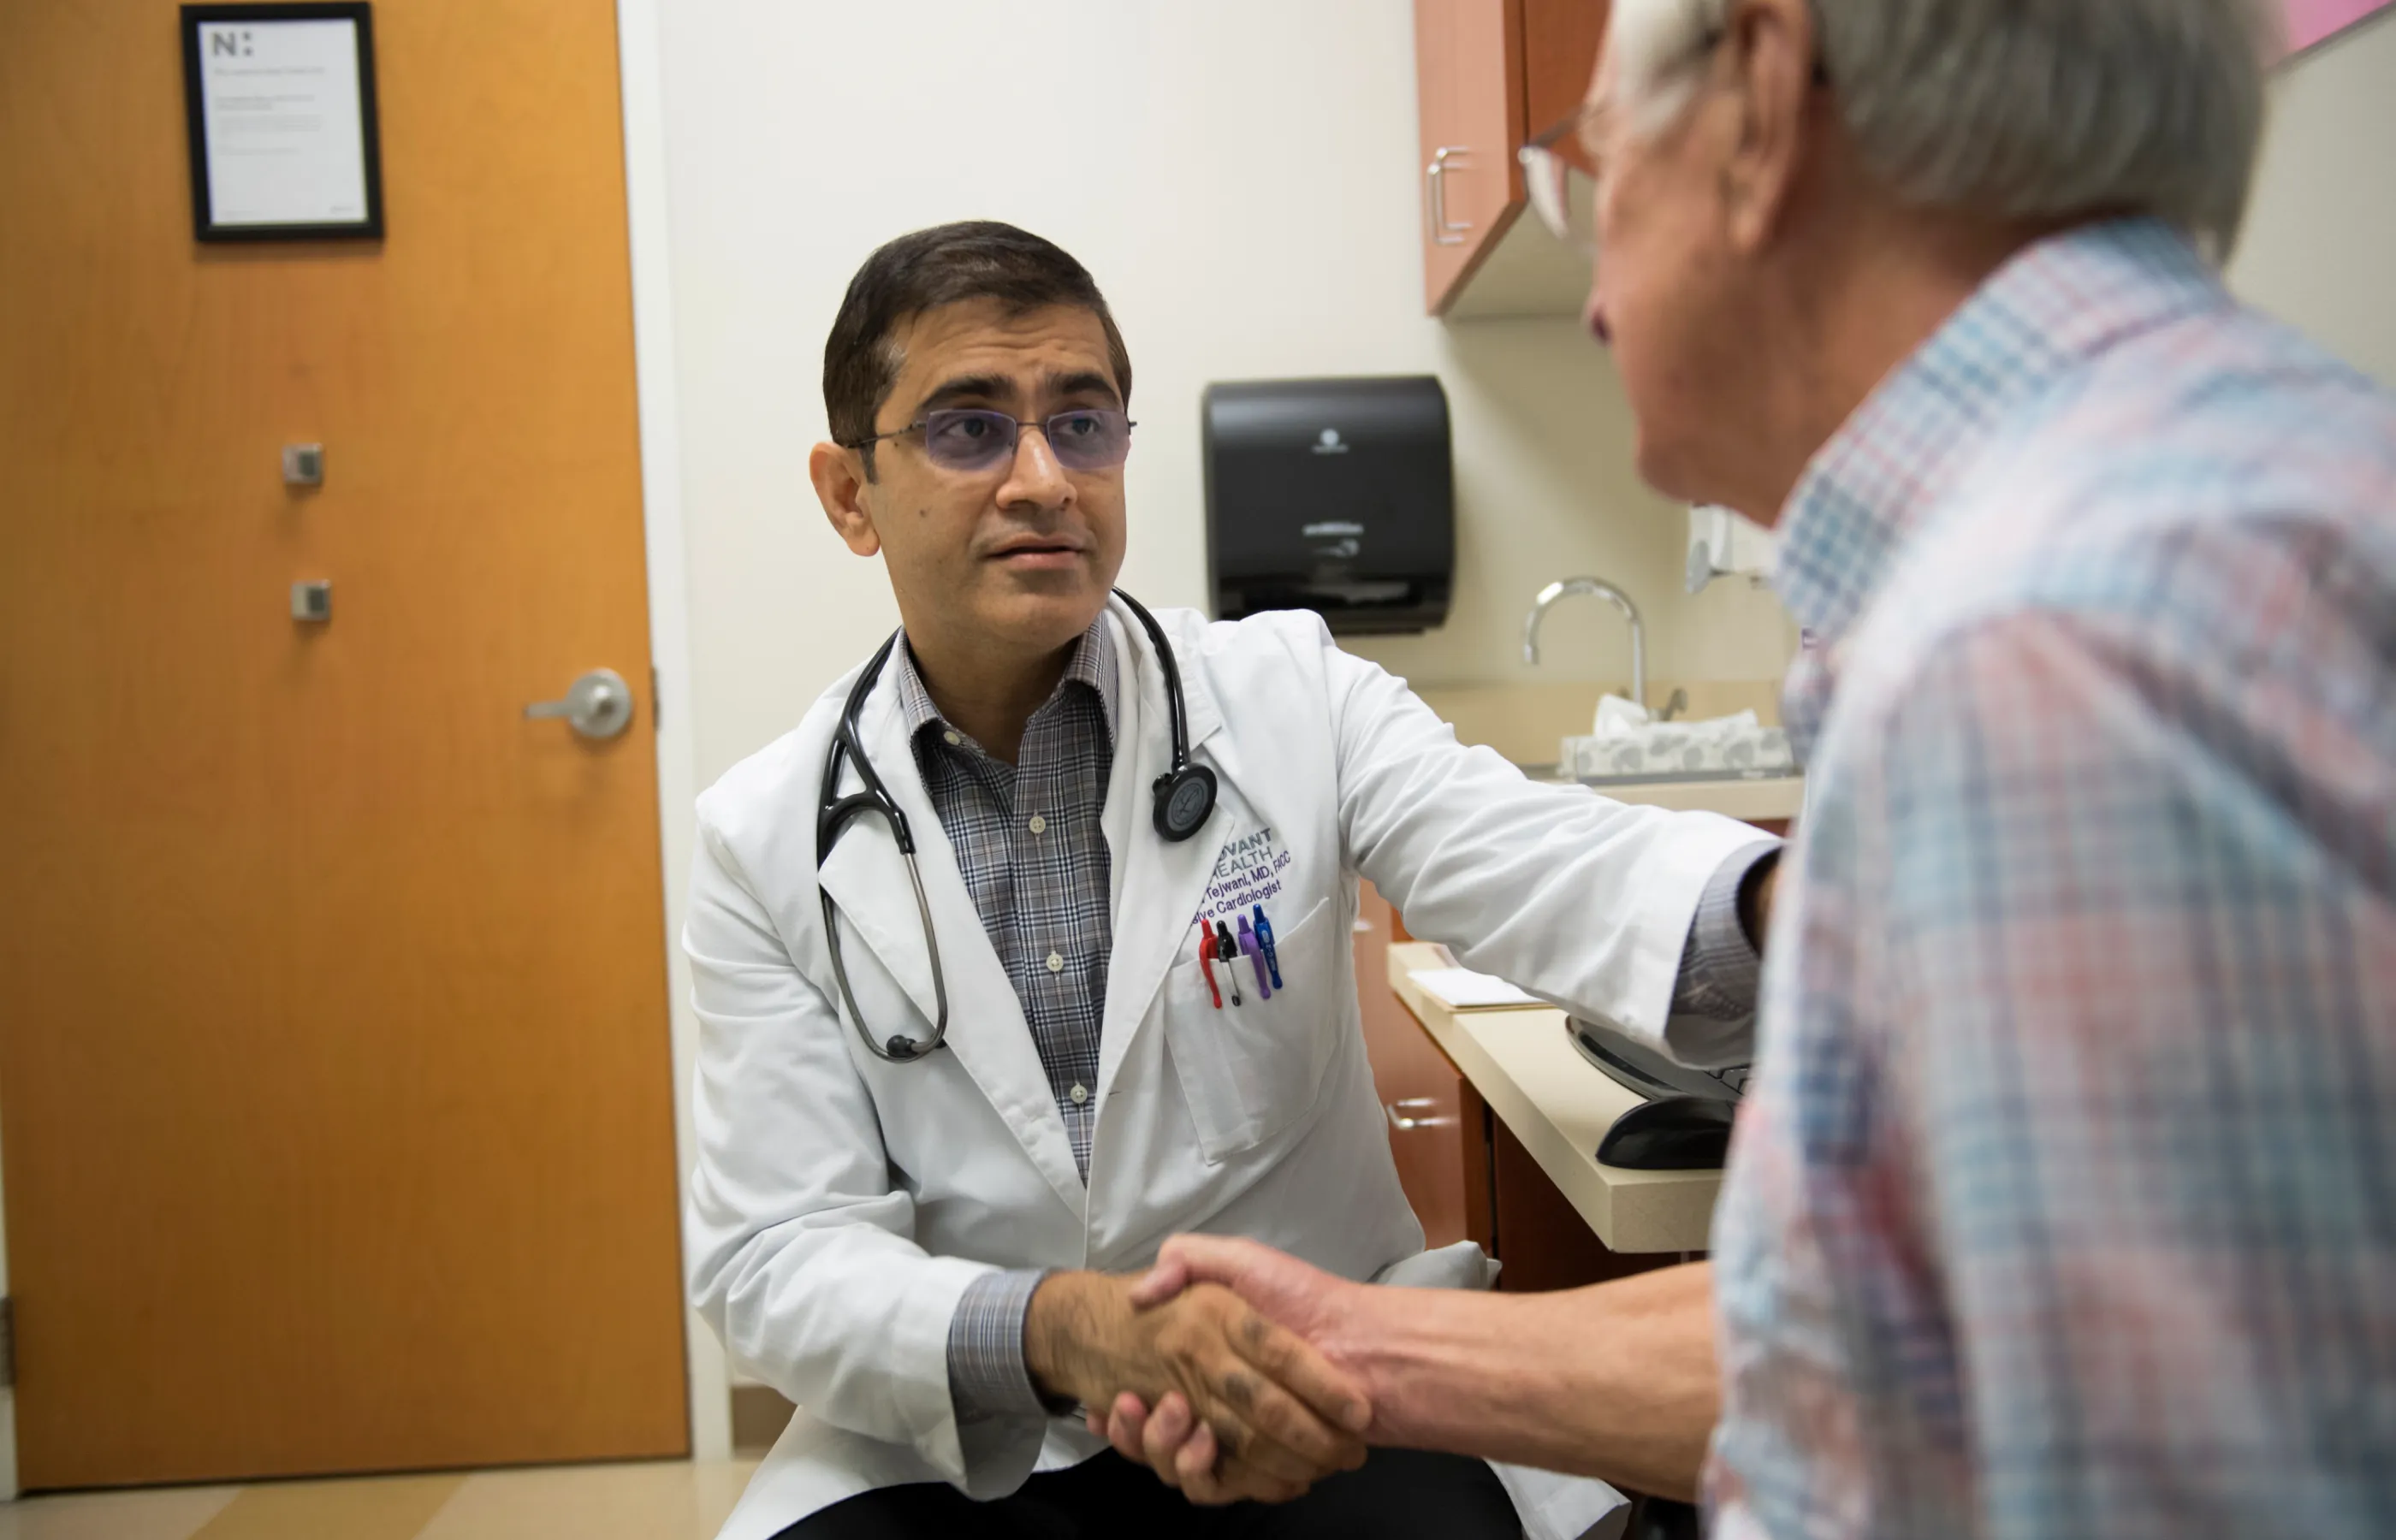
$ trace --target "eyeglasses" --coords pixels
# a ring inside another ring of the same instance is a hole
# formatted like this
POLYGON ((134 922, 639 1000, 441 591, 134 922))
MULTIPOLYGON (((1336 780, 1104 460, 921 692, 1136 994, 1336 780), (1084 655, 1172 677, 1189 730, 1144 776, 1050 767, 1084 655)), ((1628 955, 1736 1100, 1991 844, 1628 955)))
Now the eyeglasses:
MULTIPOLYGON (((1518 151, 1531 206, 1550 233, 1584 257, 1595 259, 1598 246, 1595 221, 1597 181, 1557 147, 1580 139, 1596 109, 1589 104, 1532 139, 1518 151)), ((1714 26, 1700 33, 1688 57, 1693 60, 1708 58, 1722 45, 1727 33, 1714 26)), ((1830 84, 1826 63, 1817 56, 1812 68, 1811 84, 1819 88, 1830 84)))
POLYGON ((1585 108, 1539 135, 1518 151, 1530 204, 1541 223, 1555 238, 1586 258, 1594 258, 1597 248, 1594 213, 1597 189, 1596 180, 1556 147, 1578 137, 1592 110, 1585 108))
POLYGON ((1128 458, 1130 431, 1136 424, 1121 410, 1079 407, 1039 420, 1018 419, 1001 411, 971 408, 934 409, 905 428, 852 442, 845 446, 858 449, 885 440, 921 432, 926 459, 940 469, 965 472, 988 471, 1014 458, 1023 429, 1039 429, 1060 465, 1072 471, 1102 471, 1120 468, 1128 458))

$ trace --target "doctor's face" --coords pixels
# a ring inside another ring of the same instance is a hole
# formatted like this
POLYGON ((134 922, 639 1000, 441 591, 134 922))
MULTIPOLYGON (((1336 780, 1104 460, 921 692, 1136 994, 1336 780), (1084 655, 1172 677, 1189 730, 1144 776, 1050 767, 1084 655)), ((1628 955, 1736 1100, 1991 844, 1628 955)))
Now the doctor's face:
POLYGON ((873 479, 863 480, 861 452, 843 449, 857 475, 837 490, 818 481, 832 522, 853 551, 884 554, 911 642, 940 650, 980 649, 1030 658, 1061 650, 1090 626, 1103 606, 1125 555, 1125 504, 1119 416, 1124 406, 1100 321, 1090 311, 1056 306, 1011 315, 995 300, 977 299, 923 312, 901 325, 891 338, 904 362, 876 419, 872 460, 873 479))

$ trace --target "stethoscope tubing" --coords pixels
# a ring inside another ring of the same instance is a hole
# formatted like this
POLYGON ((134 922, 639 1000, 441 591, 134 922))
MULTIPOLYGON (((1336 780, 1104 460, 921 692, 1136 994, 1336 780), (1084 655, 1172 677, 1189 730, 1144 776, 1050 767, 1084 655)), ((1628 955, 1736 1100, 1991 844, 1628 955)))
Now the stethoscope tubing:
MULTIPOLYGON (((817 851, 819 887, 827 943, 838 990, 857 1035, 874 1056, 888 1063, 911 1063, 941 1048, 949 1025, 949 1003, 936 931, 908 820, 866 755, 858 729, 862 710, 904 631, 894 631, 866 664, 845 699, 827 757, 819 795, 817 851), (894 1033, 886 1043, 874 1040, 855 998, 841 948, 836 905, 820 884, 820 872, 832 848, 850 822, 870 813, 884 817, 905 861, 930 961, 936 1007, 933 1031, 927 1042, 894 1033), (864 790, 846 796, 838 794, 844 759, 855 767, 864 790)), ((1159 780, 1160 832, 1170 783, 1185 774, 1206 777, 1205 807, 1189 828, 1167 838, 1186 838, 1213 809, 1212 772, 1191 770, 1186 711, 1178 668, 1168 638, 1144 606, 1119 589, 1113 591, 1133 612, 1154 646, 1166 688, 1173 769, 1159 780)))

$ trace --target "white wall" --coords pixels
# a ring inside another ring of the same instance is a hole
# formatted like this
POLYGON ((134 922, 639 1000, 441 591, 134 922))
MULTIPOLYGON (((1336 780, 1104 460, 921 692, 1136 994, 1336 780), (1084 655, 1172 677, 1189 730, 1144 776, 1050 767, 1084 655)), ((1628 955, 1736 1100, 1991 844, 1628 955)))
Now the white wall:
POLYGON ((2230 272, 2233 285, 2245 298, 2292 322, 2384 382, 2396 386, 2396 11, 2385 12, 2285 65, 2274 85, 2272 120, 2247 230, 2230 272))
MULTIPOLYGON (((671 390, 643 366, 653 507, 677 453, 686 584, 661 560, 652 573, 688 598, 687 685, 662 634, 669 720, 690 733, 689 767, 671 766, 665 783, 701 786, 794 723, 809 701, 896 621, 879 567, 852 558, 825 527, 804 472, 806 448, 821 435, 820 344, 847 277, 875 244, 900 232, 959 217, 1007 218, 1056 239, 1088 263, 1111 297, 1137 362, 1129 587, 1155 604, 1205 604, 1197 396, 1211 379, 1340 373, 1438 372, 1454 405, 1460 511, 1458 604, 1442 632, 1356 645, 1427 686, 1529 677, 1515 655, 1522 609, 1550 578, 1590 571, 1624 584, 1650 615, 1652 678, 1751 680, 1777 677, 1790 642, 1786 618, 1767 594, 1724 580, 1693 601, 1679 594, 1684 517, 1640 488, 1629 466, 1629 420, 1606 357, 1567 320, 1440 324, 1422 316, 1410 0, 1049 0, 1012 7, 968 0, 687 0, 658 7, 659 99, 634 100, 634 61, 654 0, 623 0, 643 346, 672 337, 671 390), (662 188, 644 162, 662 121, 662 188)), ((2233 278, 2243 291, 2396 383, 2396 20, 2382 20, 2316 50, 2284 70, 2255 210, 2233 278)), ((1628 651, 1611 612, 1585 604, 1556 614, 1540 678, 1621 680, 1628 651)), ((666 837, 677 914, 690 816, 669 796, 666 837)), ((722 1442, 717 1409, 693 1408, 703 1447, 722 1442)), ((703 1351, 695 1356, 694 1390, 722 1371, 703 1351)), ((691 1026, 677 1003, 677 1053, 686 1058, 691 1026)))
MULTIPOLYGON (((1639 487, 1628 463, 1628 424, 1605 355, 1568 320, 1443 325, 1422 315, 1411 9, 1408 0, 1047 0, 1034 7, 931 0, 871 5, 722 0, 661 13, 699 785, 794 723, 808 701, 896 621, 881 571, 849 555, 826 528, 805 477, 805 453, 822 431, 820 344, 848 276, 874 245, 903 231, 959 217, 1005 218, 1055 239, 1089 265, 1114 305, 1136 363, 1128 588, 1156 604, 1205 603, 1198 396, 1210 379, 1317 374, 1438 372, 1452 395, 1460 503, 1458 600, 1444 631, 1359 646, 1426 684, 1512 676, 1523 609, 1546 580, 1583 570, 1620 581, 1651 615, 1651 675, 1769 679, 1781 668, 1789 635, 1775 602, 1742 584, 1719 584, 1694 604, 1679 596, 1684 519, 1639 487)), ((1628 646, 1610 613, 1590 604, 1555 617, 1543 678, 1627 678, 1628 646)))

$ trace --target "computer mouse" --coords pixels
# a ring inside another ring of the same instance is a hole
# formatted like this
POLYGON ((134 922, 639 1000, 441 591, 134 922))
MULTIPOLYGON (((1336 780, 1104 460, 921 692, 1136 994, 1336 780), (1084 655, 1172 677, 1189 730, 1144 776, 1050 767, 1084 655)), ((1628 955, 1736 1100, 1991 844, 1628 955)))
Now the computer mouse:
POLYGON ((1609 1127, 1595 1154, 1600 1162, 1628 1169, 1658 1170, 1718 1169, 1724 1163, 1731 1132, 1735 1104, 1710 1098, 1676 1096, 1644 1102, 1623 1112, 1609 1127))

